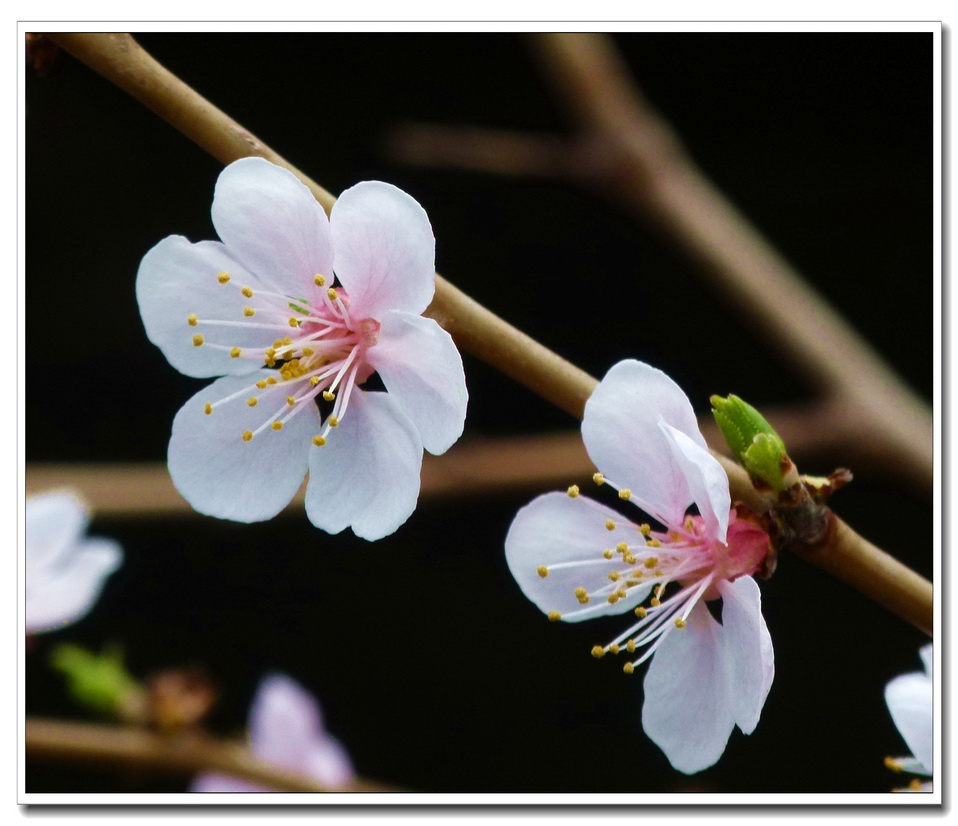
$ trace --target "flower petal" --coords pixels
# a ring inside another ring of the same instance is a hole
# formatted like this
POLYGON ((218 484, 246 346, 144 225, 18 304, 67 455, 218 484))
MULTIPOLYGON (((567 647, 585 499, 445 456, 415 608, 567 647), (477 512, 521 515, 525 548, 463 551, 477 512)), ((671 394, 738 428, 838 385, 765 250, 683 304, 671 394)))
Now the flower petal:
POLYGON ((330 788, 341 788, 346 786, 354 779, 355 773, 352 763, 346 750, 337 740, 327 734, 320 743, 316 744, 311 748, 303 767, 308 774, 324 785, 330 788))
POLYGON ((225 775, 209 773, 197 775, 190 787, 189 792, 194 793, 238 793, 267 792, 272 790, 263 787, 257 786, 247 781, 225 775))
POLYGON ((582 587, 591 593, 611 586, 607 574, 621 566, 621 559, 606 560, 602 550, 614 548, 617 543, 624 541, 632 545, 645 545, 644 538, 634 525, 621 517, 619 513, 584 496, 573 497, 554 491, 538 497, 518 512, 510 527, 505 543, 506 557, 509 568, 526 597, 545 613, 558 610, 565 621, 578 621, 598 616, 619 614, 634 608, 648 593, 649 587, 629 589, 629 597, 612 604, 601 598, 595 598, 586 606, 581 605, 574 594, 576 588, 582 587), (543 565, 549 574, 543 578, 537 570, 543 565), (611 532, 606 527, 607 519, 616 524, 611 532), (586 613, 580 613, 584 607, 591 609, 586 613))
POLYGON ((230 257, 222 243, 208 241, 193 244, 181 236, 169 236, 152 248, 141 261, 136 280, 136 296, 148 338, 159 347, 172 366, 186 375, 198 377, 248 373, 261 366, 258 361, 230 358, 229 347, 266 347, 276 336, 275 332, 250 327, 218 326, 203 322, 229 320, 242 321, 244 307, 248 302, 241 292, 242 286, 261 287, 260 282, 230 257), (217 276, 224 271, 231 276, 230 283, 221 284, 217 276), (193 337, 198 334, 204 337, 204 346, 195 346, 193 337), (192 314, 198 318, 196 326, 191 326, 187 320, 192 314))
POLYGON ((348 413, 323 447, 311 447, 309 455, 310 478, 306 494, 306 514, 315 526, 335 535, 350 525, 356 535, 369 540, 378 539, 392 533, 407 520, 415 509, 419 494, 422 445, 417 429, 395 399, 383 392, 366 392, 356 389, 350 397, 348 413))
POLYGON ((729 698, 721 687, 726 685, 725 663, 721 651, 723 629, 711 616, 704 602, 700 601, 692 610, 685 629, 671 629, 652 659, 644 683, 645 697, 642 712, 643 727, 646 733, 662 750, 674 768, 687 774, 701 771, 716 763, 723 753, 729 736, 734 726, 734 717, 729 698))
MULTIPOLYGON (((90 539, 79 544, 53 567, 48 566, 38 575, 28 575, 25 599, 25 628, 28 633, 47 631, 75 622, 87 614, 95 604, 109 575, 117 569, 122 561, 122 551, 117 543, 104 539, 90 539)), ((28 552, 26 562, 29 573, 31 562, 28 552)))
POLYGON ((693 460, 684 450, 677 450, 675 444, 659 426, 660 419, 682 433, 694 444, 707 451, 688 398, 664 372, 638 361, 626 359, 610 369, 586 404, 582 433, 586 449, 597 468, 618 485, 630 488, 633 502, 667 525, 680 525, 693 497, 686 479, 686 465, 693 460))
POLYGON ((251 707, 249 722, 250 739, 254 752, 265 761, 290 768, 304 770, 302 765, 314 743, 322 738, 324 734, 320 709, 314 698, 294 680, 283 674, 273 673, 267 675, 261 680, 251 707))
POLYGON ((176 414, 168 454, 169 468, 175 487, 199 513, 242 522, 253 522, 272 518, 286 506, 299 488, 306 474, 310 441, 319 429, 318 412, 311 401, 304 403, 310 407, 299 412, 278 433, 268 427, 247 443, 242 437, 243 431, 255 431, 279 411, 287 412, 286 394, 288 390, 282 382, 261 391, 253 382, 271 375, 276 371, 263 370, 253 376, 220 378, 194 395, 176 414), (209 416, 205 414, 204 407, 245 389, 249 390, 215 408, 209 416), (254 395, 259 400, 257 406, 249 407, 245 401, 254 395))
POLYGON ((727 473, 707 449, 701 447, 683 432, 660 420, 659 426, 672 445, 672 458, 684 477, 687 493, 683 498, 695 502, 704 521, 708 536, 725 543, 727 536, 731 502, 727 473))
POLYGON ((736 724, 746 734, 750 734, 757 724, 774 676, 774 658, 771 639, 761 612, 761 593, 753 577, 743 576, 731 582, 723 579, 716 584, 723 598, 721 646, 725 664, 725 689, 736 724))
POLYGON ((435 241, 427 215, 415 199, 392 185, 376 181, 365 181, 343 192, 331 211, 330 224, 334 253, 334 268, 337 277, 347 291, 354 316, 381 319, 388 310, 402 310, 419 315, 428 305, 434 293, 435 241))
POLYGON ((309 190, 290 172, 261 158, 244 158, 230 164, 220 174, 216 184, 212 209, 212 219, 217 233, 231 253, 267 286, 291 297, 311 299, 316 289, 313 280, 314 274, 321 274, 331 281, 332 269, 329 224, 326 215, 309 190))
POLYGON ((27 499, 25 509, 25 558, 27 566, 26 573, 28 584, 32 573, 41 573, 58 564, 60 560, 74 550, 77 542, 85 531, 89 520, 85 503, 74 492, 63 490, 40 495, 27 499))
POLYGON ((933 675, 933 644, 929 643, 921 648, 919 653, 926 675, 931 679, 933 675))
POLYGON ((390 395, 396 399, 419 429, 425 449, 437 455, 445 452, 462 435, 468 397, 461 357, 451 337, 433 320, 399 310, 383 315, 377 344, 368 350, 367 361, 380 375, 390 395))
POLYGON ((934 771, 933 728, 933 682, 925 673, 916 672, 901 675, 890 681, 885 688, 885 699, 894 722, 912 754, 930 773, 934 771))

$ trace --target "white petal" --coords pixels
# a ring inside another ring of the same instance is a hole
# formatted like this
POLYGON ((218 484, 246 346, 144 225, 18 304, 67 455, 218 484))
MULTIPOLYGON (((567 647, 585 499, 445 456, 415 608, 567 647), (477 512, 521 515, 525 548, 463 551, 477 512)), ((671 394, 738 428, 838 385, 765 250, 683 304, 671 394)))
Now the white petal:
POLYGON ((721 645, 726 667, 725 680, 726 690, 737 725, 746 734, 750 734, 757 724, 774 676, 774 658, 771 640, 761 610, 761 595, 757 583, 750 576, 743 576, 732 582, 720 581, 717 588, 723 597, 721 645))
POLYGON ((383 315, 378 343, 368 350, 367 361, 380 375, 389 393, 400 403, 420 432, 424 448, 434 454, 444 453, 462 435, 468 397, 461 357, 451 337, 433 320, 399 310, 383 315))
POLYGON ((672 457, 684 477, 687 493, 683 499, 692 501, 697 505, 704 522, 708 536, 724 543, 727 537, 731 500, 727 474, 715 458, 705 449, 701 447, 685 434, 661 420, 659 426, 673 446, 672 457))
POLYGON ((338 428, 332 431, 325 447, 311 447, 309 455, 310 477, 306 495, 307 516, 318 527, 335 535, 350 525, 356 535, 369 540, 378 539, 392 533, 405 522, 415 509, 419 494, 422 445, 417 429, 396 401, 387 393, 362 391, 355 388, 350 398, 348 410, 338 428))
POLYGON ((403 310, 418 315, 427 307, 434 293, 435 241, 427 215, 415 199, 392 185, 376 181, 366 181, 358 184, 342 193, 333 208, 330 219, 335 273, 348 293, 355 316, 380 319, 388 310, 403 310))
POLYGON ((908 747, 915 757, 929 772, 933 772, 933 683, 926 674, 916 672, 902 675, 889 682, 885 689, 885 699, 894 722, 908 747))
POLYGON ((45 566, 39 575, 29 574, 30 558, 26 560, 28 575, 25 598, 25 627, 28 634, 49 630, 75 622, 87 614, 95 604, 109 575, 117 569, 122 561, 122 551, 117 543, 104 539, 89 539, 72 548, 70 552, 60 558, 56 566, 45 566))
POLYGON ((276 338, 276 332, 249 327, 219 326, 201 323, 191 327, 187 320, 193 314, 200 320, 244 321, 243 309, 250 301, 241 294, 241 286, 260 287, 260 282, 229 256, 221 243, 209 241, 193 244, 181 236, 169 236, 150 250, 141 261, 136 280, 136 296, 148 338, 159 347, 174 368, 189 376, 200 377, 247 373, 258 368, 260 363, 252 360, 231 358, 228 350, 209 346, 216 344, 228 347, 266 347, 276 338), (222 271, 231 275, 231 282, 220 284, 217 277, 222 271), (195 346, 193 336, 202 335, 205 341, 203 346, 195 346))
POLYGON ((558 610, 567 621, 578 621, 596 616, 619 614, 634 608, 649 591, 646 587, 629 589, 629 597, 610 605, 604 597, 593 598, 587 606, 580 605, 573 592, 581 586, 591 593, 610 585, 608 573, 621 567, 621 556, 607 561, 603 556, 603 549, 614 549, 617 543, 624 541, 633 545, 644 545, 644 538, 634 525, 621 517, 619 513, 583 496, 572 498, 563 493, 554 492, 540 496, 518 512, 510 527, 505 543, 506 557, 510 570, 526 597, 545 613, 558 610), (537 572, 541 565, 549 569, 545 579, 537 572), (616 525, 612 532, 604 526, 610 518, 616 525), (583 615, 574 615, 583 608, 594 609, 583 615), (568 567, 558 567, 565 563, 584 563, 568 567))
POLYGON ((311 299, 315 292, 314 274, 322 274, 331 282, 332 259, 328 221, 325 213, 308 189, 292 173, 261 158, 245 158, 228 165, 217 179, 212 210, 212 219, 217 232, 232 254, 267 285, 290 297, 311 299))
POLYGON ((330 788, 342 788, 351 782, 355 776, 352 763, 345 749, 335 738, 325 735, 322 741, 312 747, 302 768, 320 783, 330 788))
POLYGON ((919 654, 922 661, 925 672, 928 677, 932 679, 933 673, 933 644, 929 643, 921 648, 919 654))
POLYGON ((320 710, 314 698, 297 683, 286 675, 274 673, 263 677, 252 703, 249 722, 250 739, 254 752, 265 761, 303 771, 303 764, 314 743, 320 741, 324 735, 320 710))
POLYGON ((689 458, 685 452, 677 453, 674 441, 666 436, 659 425, 660 419, 675 428, 704 450, 706 445, 699 431, 692 407, 682 390, 663 372, 639 361, 625 360, 610 369, 586 404, 582 430, 585 446, 596 467, 615 483, 632 491, 632 501, 668 526, 680 524, 693 500, 685 474, 685 465, 689 458))
POLYGON ((319 431, 318 411, 312 400, 278 432, 267 428, 247 443, 241 436, 247 430, 254 431, 280 410, 289 411, 285 399, 289 390, 281 382, 263 391, 255 387, 255 380, 274 375, 275 371, 263 370, 251 376, 221 378, 194 395, 176 414, 168 453, 169 469, 175 486, 195 510, 208 515, 243 522, 253 522, 272 518, 290 502, 306 475, 311 438, 319 431), (204 413, 205 405, 227 397, 247 387, 249 391, 215 409, 209 416, 204 413), (247 407, 246 400, 254 395, 260 399, 257 407, 247 407))
POLYGON ((644 682, 645 698, 642 711, 643 727, 646 733, 662 750, 674 768, 687 774, 701 771, 716 763, 723 753, 729 736, 734 726, 734 718, 727 694, 721 687, 725 685, 725 663, 720 651, 722 628, 711 616, 704 602, 699 602, 692 611, 684 629, 670 629, 667 637, 653 657, 644 682))
POLYGON ((63 556, 74 550, 76 544, 85 531, 89 520, 85 503, 74 492, 65 490, 40 495, 27 499, 25 506, 25 555, 28 583, 31 573, 42 572, 57 564, 63 556))
POLYGON ((205 773, 196 777, 190 787, 189 792, 194 793, 239 793, 266 792, 271 790, 253 784, 247 781, 225 775, 205 773))

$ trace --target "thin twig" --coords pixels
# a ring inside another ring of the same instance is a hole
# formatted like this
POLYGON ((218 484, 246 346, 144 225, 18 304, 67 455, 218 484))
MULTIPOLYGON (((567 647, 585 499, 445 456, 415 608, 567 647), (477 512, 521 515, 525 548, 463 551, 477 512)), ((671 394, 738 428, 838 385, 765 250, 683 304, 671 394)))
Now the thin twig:
MULTIPOLYGON (((129 35, 85 33, 50 34, 57 43, 126 90, 224 163, 252 154, 267 157, 292 171, 309 187, 327 210, 331 208, 332 196, 156 62, 129 35)), ((597 380, 496 316, 437 274, 436 293, 428 312, 450 333, 460 348, 474 355, 579 419, 583 417, 585 403, 598 384, 597 380)), ((898 579, 871 575, 871 569, 883 570, 884 559, 868 551, 878 549, 863 540, 857 546, 856 562, 869 569, 849 582, 894 611, 915 598, 903 592, 898 579)), ((732 496, 757 510, 764 507, 742 468, 723 456, 717 456, 728 474, 732 496)), ((931 583, 923 579, 915 612, 902 616, 930 634, 933 624, 933 593, 931 583)), ((861 539, 846 525, 844 530, 833 531, 830 545, 822 548, 812 561, 843 555, 841 544, 861 539)), ((835 573, 843 577, 848 570, 841 566, 835 573)))
POLYGON ((359 778, 342 788, 330 788, 318 783, 309 776, 262 761, 248 748, 238 743, 197 734, 165 735, 140 728, 102 725, 40 718, 26 718, 25 725, 27 757, 39 759, 74 760, 133 766, 186 775, 209 772, 229 775, 276 791, 322 793, 392 792, 400 790, 359 778))

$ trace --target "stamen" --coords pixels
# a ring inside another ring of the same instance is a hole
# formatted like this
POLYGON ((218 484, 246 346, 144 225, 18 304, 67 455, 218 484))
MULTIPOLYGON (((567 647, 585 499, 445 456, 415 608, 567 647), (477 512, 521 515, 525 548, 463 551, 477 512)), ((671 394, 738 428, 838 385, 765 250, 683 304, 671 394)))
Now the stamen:
POLYGON ((255 314, 255 309, 248 305, 244 307, 243 314, 246 317, 253 317, 255 314))
POLYGON ((620 499, 627 501, 631 498, 631 490, 627 488, 622 488, 618 494, 620 499))
POLYGON ((327 420, 327 422, 330 427, 335 428, 339 426, 339 418, 333 415, 330 415, 327 420))
MULTIPOLYGON (((335 394, 327 390, 322 393, 324 401, 330 402, 334 401, 336 397, 335 394)), ((319 381, 318 376, 311 380, 314 384, 318 384, 319 381)))
POLYGON ((617 524, 611 519, 607 519, 605 523, 605 528, 610 531, 614 530, 617 524))
POLYGON ((258 398, 254 396, 249 398, 246 403, 250 408, 255 407, 258 403, 258 398))
POLYGON ((322 435, 313 436, 312 443, 314 446, 321 447, 325 445, 327 441, 322 435))
POLYGON ((213 410, 212 404, 207 402, 204 407, 204 413, 207 415, 211 415, 211 414, 213 410))
POLYGON ((571 498, 575 498, 579 496, 580 491, 578 485, 571 485, 567 490, 567 495, 571 498))
POLYGON ((231 358, 239 358, 241 355, 241 348, 237 347, 233 347, 230 351, 231 358))
POLYGON ((338 299, 338 293, 335 288, 330 287, 327 291, 327 295, 330 300, 334 302, 338 299))
POLYGON ((546 578, 549 574, 549 570, 547 566, 539 566, 537 569, 537 574, 542 578, 546 578))
POLYGON ((592 648, 591 652, 592 656, 598 659, 602 658, 606 652, 602 646, 597 645, 592 648))
POLYGON ((325 286, 326 280, 324 276, 320 274, 315 274, 313 279, 315 285, 320 287, 325 286))
POLYGON ((602 554, 604 558, 610 560, 614 557, 614 552, 610 549, 605 549, 602 554))
POLYGON ((676 617, 674 623, 676 628, 680 629, 684 629, 687 625, 686 620, 681 617, 676 617))
MULTIPOLYGON (((253 434, 251 430, 247 430, 242 434, 242 438, 244 442, 248 442, 252 440, 253 434)), ((224 283, 226 282, 221 282, 224 283)))
POLYGON ((244 286, 241 290, 242 296, 249 298, 253 297, 253 291, 249 286, 244 286))
POLYGON ((556 622, 561 620, 561 612, 553 610, 548 613, 548 618, 550 622, 556 622))
POLYGON ((632 663, 625 663, 623 667, 623 673, 631 675, 634 671, 634 667, 632 663))
POLYGON ((271 426, 274 431, 279 431, 283 429, 283 422, 279 421, 274 421, 271 426))
POLYGON ((217 277, 219 284, 225 284, 229 282, 231 277, 228 273, 224 272, 220 272, 217 277))
POLYGON ((201 347, 204 343, 204 337, 200 334, 195 334, 192 338, 192 342, 195 347, 201 347))
POLYGON ((596 472, 593 476, 593 482, 597 485, 603 485, 605 481, 604 475, 600 472, 596 472))
POLYGON ((190 326, 197 326, 198 322, 198 318, 196 314, 191 314, 187 317, 187 321, 190 326))

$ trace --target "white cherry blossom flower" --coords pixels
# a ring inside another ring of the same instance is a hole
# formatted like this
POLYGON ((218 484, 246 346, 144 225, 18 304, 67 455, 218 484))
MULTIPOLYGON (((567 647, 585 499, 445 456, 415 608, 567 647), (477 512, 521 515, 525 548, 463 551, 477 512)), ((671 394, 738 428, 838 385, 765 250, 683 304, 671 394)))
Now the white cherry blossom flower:
POLYGON ((308 472, 306 511, 314 525, 334 534, 350 526, 357 535, 372 540, 394 532, 416 508, 423 448, 440 455, 462 434, 467 398, 461 358, 450 336, 433 320, 421 317, 434 292, 434 239, 426 213, 412 197, 384 182, 363 182, 343 192, 329 219, 306 187, 291 173, 260 158, 246 158, 227 166, 217 180, 212 208, 213 223, 221 240, 192 243, 180 236, 168 236, 144 256, 137 277, 137 299, 148 336, 178 370, 193 377, 221 377, 192 397, 176 415, 167 458, 176 489, 201 513, 248 523, 272 518, 290 502, 308 472), (362 390, 360 385, 377 372, 388 392, 362 390))
POLYGON ((610 643, 593 648, 593 656, 627 653, 626 674, 653 656, 644 681, 643 728, 680 772, 695 773, 717 762, 735 725, 748 735, 757 723, 774 675, 773 648, 761 611, 760 591, 750 575, 760 569, 769 547, 766 533, 731 508, 727 475, 708 450, 687 397, 667 375, 643 362, 622 361, 610 370, 587 403, 582 428, 585 447, 598 470, 594 481, 617 489, 620 499, 632 502, 664 526, 660 529, 626 520, 617 511, 579 495, 578 487, 541 496, 518 512, 506 539, 507 562, 523 593, 554 621, 576 622, 606 615, 630 613, 634 622, 610 643), (694 503, 699 515, 686 513, 694 503), (718 620, 706 605, 714 603, 718 620))
POLYGON ((90 611, 98 599, 107 577, 117 569, 122 561, 122 552, 119 545, 112 540, 85 536, 89 520, 88 509, 78 496, 68 491, 57 491, 29 498, 25 506, 25 629, 28 634, 54 630, 78 621, 90 611))
MULTIPOLYGON (((322 785, 334 789, 346 787, 354 779, 354 770, 345 748, 324 729, 321 709, 313 697, 288 676, 276 672, 263 677, 251 706, 248 729, 252 751, 262 760, 312 778, 322 785)), ((276 791, 240 779, 218 774, 202 774, 195 779, 190 792, 263 792, 276 791)))
POLYGON ((902 674, 890 681, 885 687, 885 699, 895 725, 913 756, 886 759, 886 765, 895 771, 904 772, 929 778, 925 783, 916 778, 905 791, 932 791, 933 759, 934 754, 933 747, 933 645, 928 643, 919 652, 925 671, 902 674))

